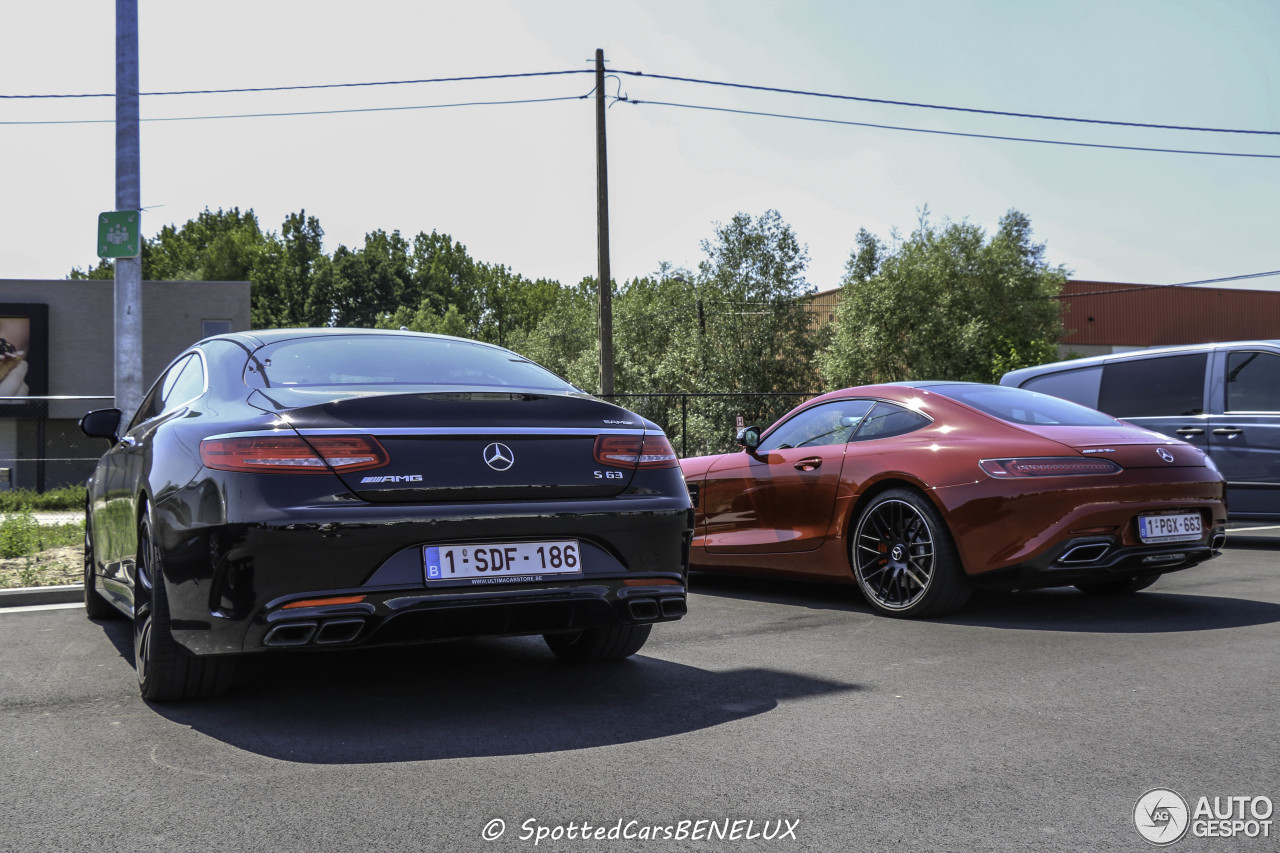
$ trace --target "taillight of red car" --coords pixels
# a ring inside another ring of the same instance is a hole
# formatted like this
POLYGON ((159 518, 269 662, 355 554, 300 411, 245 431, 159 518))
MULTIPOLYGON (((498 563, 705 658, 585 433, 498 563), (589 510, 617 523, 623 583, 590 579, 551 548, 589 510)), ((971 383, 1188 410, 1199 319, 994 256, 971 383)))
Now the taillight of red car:
POLYGON ((660 434, 641 436, 602 435, 597 437, 594 447, 594 458, 598 463, 615 467, 632 469, 671 468, 678 467, 678 457, 666 437, 660 434))
POLYGON ((320 436, 305 438, 294 436, 254 436, 202 440, 200 451, 203 464, 211 469, 244 472, 295 473, 315 473, 356 471, 384 466, 389 460, 387 452, 377 440, 370 436, 320 436))
POLYGON ((986 459, 979 461, 980 468, 991 477, 1005 479, 1012 478, 1108 475, 1120 472, 1123 468, 1112 460, 1097 458, 1059 457, 1036 457, 1030 458, 986 459))

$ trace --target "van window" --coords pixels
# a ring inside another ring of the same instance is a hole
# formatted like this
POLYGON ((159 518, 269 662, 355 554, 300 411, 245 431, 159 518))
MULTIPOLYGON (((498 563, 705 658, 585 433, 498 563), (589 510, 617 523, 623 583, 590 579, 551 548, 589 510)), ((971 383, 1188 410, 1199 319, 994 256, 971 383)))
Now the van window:
POLYGON ((1280 412, 1280 357, 1273 354, 1253 351, 1229 352, 1226 371, 1227 412, 1280 412))
POLYGON ((1098 408, 1099 394, 1102 372, 1101 366, 1049 373, 1029 379, 1021 385, 1022 388, 1057 397, 1094 409, 1098 408))
POLYGON ((1203 414, 1203 389, 1207 355, 1203 353, 1110 362, 1104 365, 1099 394, 1098 409, 1120 418, 1149 417, 1169 417, 1203 414))

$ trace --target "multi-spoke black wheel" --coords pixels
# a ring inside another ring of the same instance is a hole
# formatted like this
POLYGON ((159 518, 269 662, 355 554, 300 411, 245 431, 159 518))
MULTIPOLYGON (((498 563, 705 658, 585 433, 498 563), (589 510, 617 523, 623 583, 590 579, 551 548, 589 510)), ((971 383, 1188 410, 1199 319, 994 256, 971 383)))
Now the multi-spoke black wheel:
POLYGON ((923 497, 913 491, 893 489, 876 496, 863 510, 856 523, 850 545, 851 563, 855 578, 868 602, 877 610, 888 615, 914 617, 937 615, 959 609, 972 593, 964 577, 956 551, 946 527, 936 509, 923 497))
POLYGON ((115 608, 96 590, 95 581, 95 557, 93 549, 91 519, 89 511, 86 506, 84 549, 84 602, 86 615, 90 619, 104 619, 119 615, 115 608))
POLYGON ((145 519, 139 529, 134 598, 134 645, 136 670, 143 699, 154 701, 170 701, 213 697, 225 692, 229 686, 233 671, 233 660, 228 657, 197 657, 184 650, 172 636, 169 606, 163 571, 163 555, 154 538, 150 521, 145 519))

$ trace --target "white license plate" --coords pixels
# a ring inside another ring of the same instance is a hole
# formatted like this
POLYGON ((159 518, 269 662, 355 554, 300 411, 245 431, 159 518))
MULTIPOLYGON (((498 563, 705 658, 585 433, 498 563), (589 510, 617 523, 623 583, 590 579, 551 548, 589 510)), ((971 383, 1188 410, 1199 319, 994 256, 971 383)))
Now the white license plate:
POLYGON ((501 583, 502 579, 557 574, 580 574, 582 570, 579 542, 571 540, 518 543, 485 543, 424 546, 425 576, 427 582, 484 579, 501 583))
POLYGON ((1143 543, 1151 543, 1193 541, 1199 540, 1203 536, 1201 516, 1197 513, 1189 514, 1144 516, 1138 516, 1139 536, 1143 543))

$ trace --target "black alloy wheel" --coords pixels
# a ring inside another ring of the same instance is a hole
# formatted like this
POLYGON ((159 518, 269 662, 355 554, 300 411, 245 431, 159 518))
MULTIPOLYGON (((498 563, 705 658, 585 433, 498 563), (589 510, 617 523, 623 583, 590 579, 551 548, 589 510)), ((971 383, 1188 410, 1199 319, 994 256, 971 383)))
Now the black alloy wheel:
POLYGON ((858 519, 850 545, 850 559, 856 581, 870 605, 883 614, 901 617, 920 617, 944 614, 962 608, 971 593, 950 535, 938 512, 927 499, 915 492, 904 489, 892 489, 879 494, 865 507, 858 519))
POLYGON ((215 656, 197 657, 182 648, 172 636, 170 614, 163 573, 163 555, 154 538, 150 520, 144 519, 139 528, 134 599, 134 640, 135 662, 141 694, 145 700, 160 702, 208 698, 223 694, 230 686, 234 662, 232 658, 215 656))

